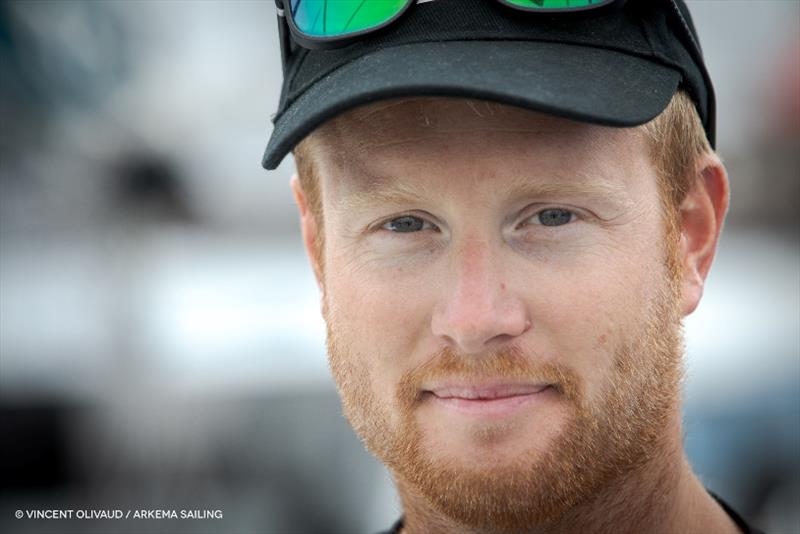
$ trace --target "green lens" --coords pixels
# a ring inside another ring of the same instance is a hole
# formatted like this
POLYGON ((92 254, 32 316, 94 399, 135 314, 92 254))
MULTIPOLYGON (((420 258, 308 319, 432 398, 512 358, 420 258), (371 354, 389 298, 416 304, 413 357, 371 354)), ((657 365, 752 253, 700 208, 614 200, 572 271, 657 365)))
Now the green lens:
POLYGON ((501 0, 507 4, 519 8, 534 11, 541 11, 545 10, 550 11, 558 11, 581 10, 596 7, 600 7, 611 3, 615 0, 501 0))
POLYGON ((410 0, 291 0, 292 18, 298 30, 307 35, 314 37, 339 37, 375 28, 389 21, 400 13, 410 0))

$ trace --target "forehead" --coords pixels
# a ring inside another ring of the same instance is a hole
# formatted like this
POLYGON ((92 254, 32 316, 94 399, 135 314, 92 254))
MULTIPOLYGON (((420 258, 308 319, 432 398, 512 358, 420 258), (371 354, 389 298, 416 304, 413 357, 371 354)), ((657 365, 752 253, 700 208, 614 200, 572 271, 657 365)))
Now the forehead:
POLYGON ((609 172, 642 163, 647 153, 644 137, 638 129, 612 128, 573 121, 520 108, 491 102, 458 98, 426 97, 383 101, 352 110, 325 124, 312 135, 311 152, 319 167, 324 189, 335 190, 363 185, 375 186, 382 176, 398 177, 471 162, 470 168, 490 169, 499 173, 523 171, 527 174, 532 169, 560 169, 559 174, 586 173, 587 168, 604 169, 609 172), (369 184, 358 184, 359 177, 369 184))
POLYGON ((382 101, 351 110, 326 123, 314 133, 316 138, 339 149, 377 149, 413 141, 426 136, 441 136, 485 132, 535 134, 542 136, 569 136, 586 140, 601 133, 614 137, 623 130, 581 123, 512 106, 486 101, 458 98, 436 97, 422 97, 382 101))

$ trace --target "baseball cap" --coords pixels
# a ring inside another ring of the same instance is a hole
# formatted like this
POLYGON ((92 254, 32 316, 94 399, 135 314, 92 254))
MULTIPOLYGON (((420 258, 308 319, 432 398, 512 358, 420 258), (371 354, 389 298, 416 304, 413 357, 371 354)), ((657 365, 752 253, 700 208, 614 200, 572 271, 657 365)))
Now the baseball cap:
POLYGON ((526 14, 508 8, 495 0, 430 0, 413 5, 400 19, 379 33, 371 34, 344 47, 327 50, 311 50, 292 44, 288 53, 278 110, 273 118, 274 128, 263 158, 263 167, 273 170, 302 139, 325 122, 350 109, 384 99, 419 96, 445 96, 489 100, 580 121, 610 126, 631 127, 646 123, 660 114, 680 87, 693 99, 712 148, 715 141, 715 96, 688 8, 682 0, 630 0, 618 9, 589 11, 582 14, 526 14))

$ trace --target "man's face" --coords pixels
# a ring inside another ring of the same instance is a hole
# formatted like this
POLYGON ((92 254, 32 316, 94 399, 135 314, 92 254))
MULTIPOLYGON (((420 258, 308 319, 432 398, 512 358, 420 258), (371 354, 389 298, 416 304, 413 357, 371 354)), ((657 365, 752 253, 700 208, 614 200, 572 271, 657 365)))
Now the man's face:
POLYGON ((466 525, 513 528, 553 521, 656 453, 676 410, 680 376, 678 287, 668 235, 645 139, 636 131, 587 125, 502 106, 452 99, 420 99, 384 103, 357 111, 325 128, 317 155, 324 217, 324 265, 322 284, 331 366, 350 422, 372 452, 392 470, 401 486, 418 493, 437 509, 466 525))

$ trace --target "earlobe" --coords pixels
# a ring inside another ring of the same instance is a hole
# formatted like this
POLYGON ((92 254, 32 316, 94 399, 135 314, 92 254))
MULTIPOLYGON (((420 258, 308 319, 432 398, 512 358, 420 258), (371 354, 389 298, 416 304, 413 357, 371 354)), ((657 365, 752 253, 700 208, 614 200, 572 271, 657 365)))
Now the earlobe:
POLYGON ((302 236, 305 248, 309 259, 318 285, 322 292, 323 287, 318 255, 318 245, 320 237, 318 234, 318 229, 314 215, 309 208, 307 198, 300 183, 298 175, 294 174, 290 180, 290 184, 300 217, 300 223, 302 236))
POLYGON ((716 154, 709 153, 701 157, 696 168, 693 184, 681 205, 679 214, 681 231, 680 248, 682 271, 682 312, 685 317, 695 310, 702 296, 705 281, 711 266, 728 206, 729 196, 729 185, 726 170, 716 154))

